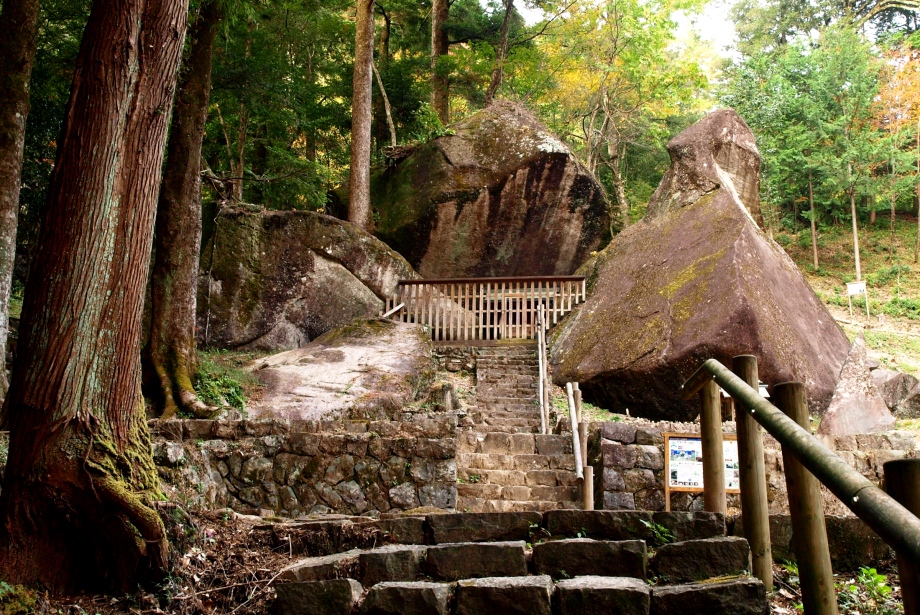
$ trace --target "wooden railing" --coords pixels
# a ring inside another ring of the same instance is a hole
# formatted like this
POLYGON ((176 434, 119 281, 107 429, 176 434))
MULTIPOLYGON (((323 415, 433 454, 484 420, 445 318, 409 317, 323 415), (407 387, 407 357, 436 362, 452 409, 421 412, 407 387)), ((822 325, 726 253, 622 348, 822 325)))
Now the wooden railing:
POLYGON ((404 280, 399 282, 396 296, 387 300, 385 311, 394 320, 428 325, 434 341, 466 342, 537 338, 540 309, 545 309, 547 326, 555 325, 564 316, 585 300, 585 278, 580 276, 549 276, 545 277, 512 277, 404 280), (401 311, 393 309, 400 304, 405 304, 401 311))
POLYGON ((881 537, 897 553, 906 615, 920 615, 920 524, 918 498, 914 496, 920 489, 920 459, 890 461, 884 464, 886 485, 890 493, 909 495, 903 499, 918 509, 912 511, 887 494, 811 435, 805 388, 802 383, 792 382, 774 385, 773 392, 777 407, 767 401, 759 391, 757 361, 753 356, 745 355, 733 358, 733 370, 710 358, 680 387, 684 400, 700 395, 702 408, 700 418, 703 453, 704 501, 709 511, 725 512, 725 483, 723 477, 721 411, 719 400, 719 386, 735 401, 743 530, 751 548, 753 573, 770 589, 773 578, 769 517, 761 426, 781 444, 796 554, 805 615, 837 615, 837 606, 823 508, 822 484, 881 537))

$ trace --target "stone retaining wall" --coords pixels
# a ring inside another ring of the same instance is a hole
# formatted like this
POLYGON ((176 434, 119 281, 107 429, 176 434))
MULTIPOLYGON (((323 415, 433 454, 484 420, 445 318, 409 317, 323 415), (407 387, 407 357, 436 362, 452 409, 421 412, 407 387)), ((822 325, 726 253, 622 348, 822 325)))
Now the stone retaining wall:
MULTIPOLYGON (((591 423, 590 427, 589 460, 595 468, 595 489, 598 508, 664 510, 664 448, 663 433, 700 433, 699 423, 633 421, 591 423)), ((831 436, 815 436, 876 485, 882 483, 884 463, 894 459, 920 457, 920 445, 911 432, 892 431, 884 433, 837 437, 831 436)), ((764 443, 770 512, 774 514, 788 513, 788 503, 780 444, 773 438, 765 433, 764 443)), ((671 510, 703 510, 702 494, 671 493, 671 510)), ((833 495, 823 487, 826 514, 839 515, 853 514, 833 495)), ((740 508, 738 495, 728 495, 728 508, 740 508)), ((734 434, 736 425, 732 422, 724 422, 723 433, 734 434)))
POLYGON ((245 514, 274 514, 291 517, 323 513, 366 514, 409 510, 419 507, 454 508, 456 500, 456 416, 450 415, 436 418, 415 417, 406 421, 151 421, 155 462, 172 497, 192 507, 211 508, 228 507, 245 514))

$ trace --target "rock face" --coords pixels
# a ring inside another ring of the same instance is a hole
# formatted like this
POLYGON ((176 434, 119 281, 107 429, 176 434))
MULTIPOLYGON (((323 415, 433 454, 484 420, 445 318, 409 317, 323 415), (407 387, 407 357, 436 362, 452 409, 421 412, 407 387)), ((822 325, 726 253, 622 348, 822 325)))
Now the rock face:
MULTIPOLYGON (((691 204, 655 214, 624 231, 580 271, 589 277, 589 299, 553 333, 551 356, 556 384, 579 381, 585 398, 621 412, 627 407, 632 414, 656 419, 687 420, 699 413, 699 401, 681 401, 679 386, 708 358, 716 358, 728 366, 733 355, 752 354, 758 357, 761 380, 770 384, 793 380, 805 382, 812 411, 821 415, 828 405, 850 346, 846 337, 786 253, 760 230, 737 195, 742 194, 732 178, 740 175, 737 184, 756 185, 756 178, 742 176, 747 167, 722 169, 719 183, 691 204)), ((729 145, 710 141, 691 147, 681 135, 669 144, 673 165, 682 165, 681 181, 665 178, 662 184, 678 191, 670 197, 661 189, 657 194, 658 202, 680 202, 694 177, 683 153, 709 144, 715 157, 729 145)), ((696 171, 697 183, 711 182, 711 169, 707 165, 696 171)), ((729 130, 724 134, 734 142, 743 140, 729 130)), ((714 134, 694 127, 688 133, 714 134)), ((705 162, 706 156, 696 155, 696 161, 705 162)))
POLYGON ((652 218, 659 217, 693 204, 705 194, 720 188, 729 190, 750 214, 752 218, 759 226, 763 227, 759 196, 760 155, 753 135, 746 123, 732 109, 722 109, 709 114, 702 120, 677 136, 668 143, 671 165, 648 204, 647 217, 652 218))
POLYGON ((871 372, 874 381, 885 402, 889 409, 894 409, 904 400, 908 397, 910 393, 918 384, 918 380, 912 375, 896 371, 885 369, 876 369, 871 372))
POLYGON ((358 320, 328 332, 305 347, 284 352, 257 360, 250 368, 266 387, 260 400, 255 401, 249 411, 251 418, 321 419, 345 415, 349 418, 381 418, 413 401, 416 390, 423 390, 434 374, 435 368, 430 339, 419 326, 380 319, 371 321, 358 320))
POLYGON ((610 218, 603 192, 591 174, 581 166, 567 148, 520 105, 500 101, 453 127, 454 134, 441 137, 418 147, 412 155, 372 177, 372 202, 378 215, 376 235, 400 253, 425 277, 450 277, 571 274, 594 251, 601 248, 609 233, 610 218))
POLYGON ((418 278, 405 260, 377 239, 345 222, 315 212, 293 211, 251 211, 245 208, 228 208, 220 213, 202 254, 199 280, 197 333, 199 346, 275 351, 298 348, 330 329, 359 317, 378 316, 383 306, 383 298, 394 294, 397 280, 418 278))
POLYGON ((822 434, 842 436, 886 431, 894 428, 895 420, 878 390, 868 367, 865 341, 861 333, 854 342, 846 362, 842 370, 830 404, 822 419, 818 432, 822 434))

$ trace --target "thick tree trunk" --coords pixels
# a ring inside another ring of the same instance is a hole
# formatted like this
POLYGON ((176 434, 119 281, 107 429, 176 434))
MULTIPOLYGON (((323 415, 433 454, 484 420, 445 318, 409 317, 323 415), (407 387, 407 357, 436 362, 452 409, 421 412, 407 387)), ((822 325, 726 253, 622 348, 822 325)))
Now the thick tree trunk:
POLYGON ((512 14, 514 0, 504 0, 505 12, 501 28, 499 45, 496 51, 496 62, 492 74, 490 84, 486 93, 485 100, 486 105, 490 104, 493 100, 502 82, 504 67, 508 51, 508 41, 510 25, 510 18, 512 14))
POLYGON ((815 271, 819 269, 819 264, 817 243, 816 222, 816 218, 813 193, 813 182, 810 176, 809 181, 809 201, 811 224, 810 222, 813 257, 813 263, 815 271))
POLYGON ((155 239, 156 243, 151 285, 152 289, 150 337, 144 353, 145 367, 149 372, 148 382, 155 384, 160 401, 163 419, 171 417, 180 409, 200 417, 207 417, 213 410, 197 399, 192 384, 197 365, 195 341, 196 296, 201 235, 201 186, 200 165, 202 144, 208 113, 214 43, 222 17, 218 2, 213 0, 203 7, 192 29, 192 43, 176 98, 167 150, 167 158, 157 211, 155 239))
POLYGON ((38 0, 5 1, 0 14, 0 29, 4 34, 0 39, 0 399, 4 396, 8 387, 5 362, 9 323, 9 310, 18 220, 19 199, 26 121, 29 110, 29 83, 36 50, 36 39, 39 4, 38 0))
POLYGON ((355 57, 353 87, 351 156, 349 186, 349 202, 348 221, 363 229, 370 231, 372 227, 370 188, 371 133, 372 111, 373 50, 374 32, 374 0, 357 0, 355 57))
POLYGON ((81 45, 36 254, 26 291, 19 345, 7 405, 11 441, 0 503, 0 574, 6 582, 45 586, 54 592, 104 588, 119 591, 133 589, 143 574, 163 574, 169 549, 161 520, 146 499, 158 489, 140 390, 141 318, 152 244, 153 224, 165 141, 187 20, 188 0, 95 0, 81 45))
POLYGON ((443 124, 449 124, 449 79, 446 73, 438 68, 439 60, 447 55, 449 51, 449 43, 446 25, 449 14, 449 0, 433 0, 431 16, 432 23, 431 52, 431 104, 443 124))

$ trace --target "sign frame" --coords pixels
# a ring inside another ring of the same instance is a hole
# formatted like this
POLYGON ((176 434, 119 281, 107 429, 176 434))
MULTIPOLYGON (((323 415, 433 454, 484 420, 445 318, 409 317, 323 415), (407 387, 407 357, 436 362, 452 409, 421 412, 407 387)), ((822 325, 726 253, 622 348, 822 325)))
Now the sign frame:
MULTIPOLYGON (((671 493, 703 493, 705 488, 675 486, 673 488, 670 483, 670 440, 673 439, 703 440, 701 434, 668 432, 662 434, 664 439, 664 488, 665 510, 670 512, 670 497, 671 493)), ((733 441, 737 442, 737 436, 732 434, 723 434, 722 441, 733 441)), ((726 489, 726 494, 739 494, 741 489, 726 489)))

